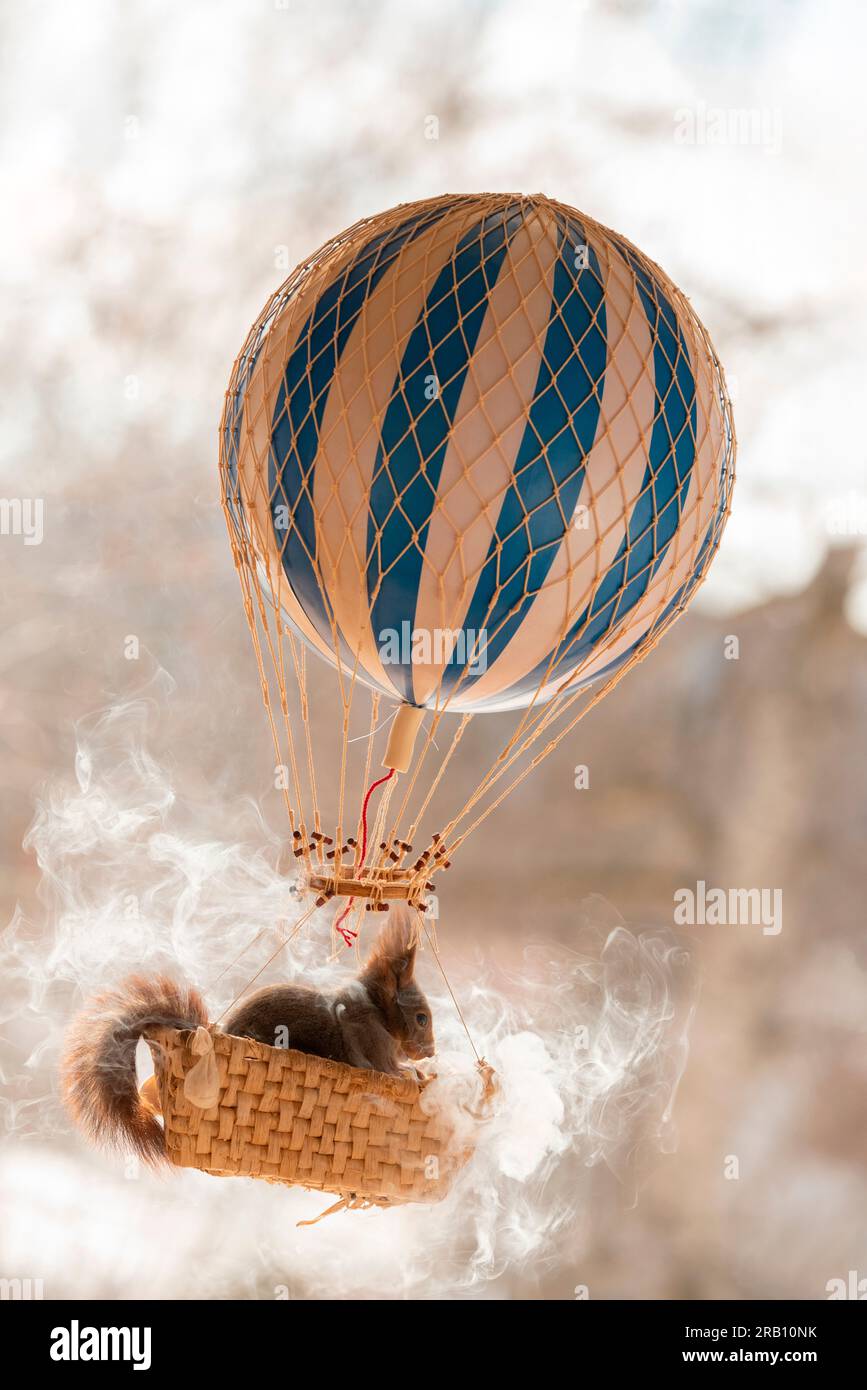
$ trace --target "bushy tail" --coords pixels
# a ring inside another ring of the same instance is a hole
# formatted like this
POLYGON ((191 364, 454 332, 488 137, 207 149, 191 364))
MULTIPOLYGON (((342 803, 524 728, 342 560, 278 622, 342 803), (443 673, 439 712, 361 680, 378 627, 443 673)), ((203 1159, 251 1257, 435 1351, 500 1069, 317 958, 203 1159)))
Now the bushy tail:
POLYGON ((156 1164, 167 1159, 163 1129, 152 1113, 140 1101, 136 1081, 135 1053, 138 1041, 145 1029, 160 1026, 191 1030, 208 1022, 205 1004, 196 990, 165 977, 148 978, 135 976, 92 1000, 70 1027, 61 1068, 63 1096, 77 1124, 94 1143, 132 1149, 147 1163, 156 1164))

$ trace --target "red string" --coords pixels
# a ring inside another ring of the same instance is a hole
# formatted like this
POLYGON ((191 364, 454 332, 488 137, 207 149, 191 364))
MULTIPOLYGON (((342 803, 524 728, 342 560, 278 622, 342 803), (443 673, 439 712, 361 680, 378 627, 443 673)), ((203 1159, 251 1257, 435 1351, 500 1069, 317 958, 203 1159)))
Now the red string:
MULTIPOLYGON (((389 780, 394 775, 395 769, 391 768, 386 775, 373 783, 368 789, 363 802, 361 818, 362 836, 362 842, 359 868, 363 869, 367 850, 368 835, 367 818, 368 805, 375 789, 389 780)), ((349 913, 354 903, 354 898, 350 898, 346 907, 335 922, 335 931, 339 933, 346 946, 351 946, 357 937, 357 931, 347 928, 343 928, 341 924, 349 913)))

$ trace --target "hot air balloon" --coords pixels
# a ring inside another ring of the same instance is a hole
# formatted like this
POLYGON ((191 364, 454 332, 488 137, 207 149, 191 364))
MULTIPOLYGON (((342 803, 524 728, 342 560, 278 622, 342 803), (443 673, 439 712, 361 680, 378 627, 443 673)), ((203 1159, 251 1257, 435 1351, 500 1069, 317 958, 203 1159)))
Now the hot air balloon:
POLYGON ((266 304, 234 366, 221 425, 221 475, 226 516, 285 788, 295 852, 318 899, 351 898, 355 915, 399 895, 423 910, 429 887, 478 824, 657 641, 688 604, 718 547, 730 506, 736 439, 721 365, 689 302, 657 266, 623 238, 573 209, 542 196, 456 195, 405 205, 356 224, 303 263, 266 304), (472 717, 516 710, 504 748, 464 803, 439 824, 429 823, 430 803, 472 717), (340 769, 333 788, 321 786, 308 718, 308 651, 334 667, 340 769), (379 760, 387 773, 374 835, 366 846, 362 788, 352 792, 352 772, 379 760), (371 739, 352 740, 349 721, 360 694, 371 701, 371 739), (380 719, 393 713, 384 747, 375 741, 380 719))
MULTIPOLYGON (((355 943, 366 911, 384 910, 395 897, 410 903, 440 960, 427 913, 439 881, 469 836, 654 645, 688 605, 719 547, 734 482, 735 432, 721 364, 689 302, 659 267, 624 238, 572 208, 540 195, 450 195, 405 205, 357 222, 303 262, 266 303, 233 367, 219 434, 223 503, 289 823, 288 839, 305 908, 279 951, 317 909, 332 906, 335 942, 355 943), (464 735, 471 720, 496 715, 503 740, 490 767, 467 767, 464 735), (464 793, 451 805, 449 776, 458 769, 464 793)), ((196 1060, 188 1040, 170 1045, 160 1084, 176 1162, 220 1172, 244 1172, 337 1192, 345 1205, 439 1197, 467 1152, 454 1153, 414 1083, 393 1080, 238 1039, 217 1037, 222 1090, 216 1111, 195 1108, 199 1086, 180 1082, 196 1060), (422 1160, 435 1151, 434 1177, 422 1160)), ((203 1062, 212 1067, 211 1044, 202 1036, 203 1062)))

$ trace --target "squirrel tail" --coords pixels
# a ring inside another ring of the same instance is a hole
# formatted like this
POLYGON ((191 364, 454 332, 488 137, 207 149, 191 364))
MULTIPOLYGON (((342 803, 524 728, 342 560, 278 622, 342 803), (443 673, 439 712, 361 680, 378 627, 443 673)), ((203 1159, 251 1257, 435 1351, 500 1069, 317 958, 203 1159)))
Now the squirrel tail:
POLYGON ((61 1067, 62 1091, 67 1106, 77 1124, 92 1141, 98 1144, 131 1149, 152 1166, 167 1160, 164 1132, 154 1115, 142 1104, 137 1090, 135 1057, 137 1044, 145 1029, 160 1026, 189 1030, 208 1023, 207 1010, 199 992, 165 977, 148 978, 135 975, 90 1001, 70 1026, 61 1067))

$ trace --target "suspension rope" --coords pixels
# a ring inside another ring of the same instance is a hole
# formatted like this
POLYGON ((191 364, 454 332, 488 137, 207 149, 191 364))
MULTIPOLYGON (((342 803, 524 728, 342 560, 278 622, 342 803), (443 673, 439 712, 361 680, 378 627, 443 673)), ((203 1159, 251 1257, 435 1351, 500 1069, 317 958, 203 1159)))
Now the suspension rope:
POLYGON ((302 916, 291 931, 271 955, 220 1013, 214 1022, 214 1026, 218 1025, 227 1013, 240 999, 275 959, 297 935, 316 910, 315 902, 302 916))
POLYGON ((477 1062, 480 1066, 484 1065, 484 1061, 475 1045, 472 1035, 443 965, 432 934, 422 916, 416 908, 416 925, 423 930, 447 989, 455 1008, 477 1062))

